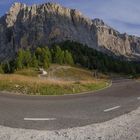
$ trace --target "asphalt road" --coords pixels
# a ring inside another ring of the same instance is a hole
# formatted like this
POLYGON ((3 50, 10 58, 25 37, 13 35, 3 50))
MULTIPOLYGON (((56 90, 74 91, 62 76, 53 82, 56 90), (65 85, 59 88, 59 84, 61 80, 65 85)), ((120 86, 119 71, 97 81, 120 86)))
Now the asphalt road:
POLYGON ((74 127, 89 125, 90 124, 103 122, 114 118, 123 114, 128 113, 133 110, 140 106, 140 83, 133 80, 125 79, 117 79, 112 81, 114 82, 111 87, 101 91, 80 95, 59 96, 57 97, 43 97, 19 96, 0 93, 0 125, 16 128, 36 129, 43 130, 55 130, 74 127))

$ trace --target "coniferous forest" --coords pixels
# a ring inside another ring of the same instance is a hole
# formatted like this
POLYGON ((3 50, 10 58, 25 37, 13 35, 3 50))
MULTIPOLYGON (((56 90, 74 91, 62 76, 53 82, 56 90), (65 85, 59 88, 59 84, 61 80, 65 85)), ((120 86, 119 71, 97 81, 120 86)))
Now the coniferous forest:
POLYGON ((0 69, 0 73, 12 73, 16 70, 23 69, 23 68, 36 67, 34 68, 42 67, 45 69, 49 68, 50 64, 53 63, 59 64, 61 65, 65 64, 70 65, 79 65, 83 67, 87 68, 91 70, 95 69, 101 72, 106 73, 111 72, 128 74, 132 74, 134 75, 140 73, 140 63, 138 62, 122 60, 97 51, 93 49, 81 44, 76 42, 66 41, 65 42, 54 44, 50 47, 46 46, 38 47, 34 50, 26 50, 20 49, 17 53, 15 59, 5 63, 1 63, 0 69))
POLYGON ((84 67, 91 69, 96 69, 102 72, 112 72, 121 73, 132 74, 139 73, 140 71, 140 62, 130 61, 123 60, 116 57, 110 56, 106 54, 104 54, 93 49, 88 47, 88 46, 80 44, 81 43, 67 41, 66 42, 60 43, 59 46, 64 50, 68 50, 72 54, 75 64, 79 64, 84 67))

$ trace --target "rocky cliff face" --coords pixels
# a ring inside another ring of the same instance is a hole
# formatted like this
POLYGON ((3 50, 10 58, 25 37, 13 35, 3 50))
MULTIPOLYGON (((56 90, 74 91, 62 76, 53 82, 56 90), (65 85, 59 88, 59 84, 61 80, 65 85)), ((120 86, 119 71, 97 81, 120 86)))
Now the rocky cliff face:
POLYGON ((39 45, 48 45, 55 42, 59 42, 63 41, 68 40, 76 41, 87 45, 99 51, 112 54, 119 56, 124 56, 128 58, 139 58, 140 54, 140 38, 134 36, 130 36, 126 34, 121 34, 112 28, 105 24, 102 20, 98 19, 91 20, 83 15, 78 11, 74 9, 71 9, 63 7, 58 4, 46 3, 47 4, 29 6, 19 3, 14 3, 7 14, 0 18, 0 60, 10 59, 14 57, 15 53, 20 48, 33 48, 39 45))

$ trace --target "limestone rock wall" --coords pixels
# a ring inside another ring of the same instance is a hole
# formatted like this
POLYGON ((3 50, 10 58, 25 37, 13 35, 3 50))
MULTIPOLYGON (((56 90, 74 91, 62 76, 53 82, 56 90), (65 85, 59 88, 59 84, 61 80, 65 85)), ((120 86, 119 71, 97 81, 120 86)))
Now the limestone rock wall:
POLYGON ((17 52, 19 48, 33 48, 39 45, 50 45, 51 43, 64 41, 69 40, 76 41, 87 45, 99 51, 112 54, 119 56, 124 56, 128 58, 135 58, 139 59, 140 51, 140 37, 130 36, 126 34, 121 34, 117 31, 105 24, 102 20, 98 19, 92 20, 86 17, 80 12, 74 9, 65 8, 58 4, 47 3, 45 4, 29 6, 19 3, 14 3, 7 14, 0 18, 0 60, 10 59, 14 57, 15 53, 17 52))

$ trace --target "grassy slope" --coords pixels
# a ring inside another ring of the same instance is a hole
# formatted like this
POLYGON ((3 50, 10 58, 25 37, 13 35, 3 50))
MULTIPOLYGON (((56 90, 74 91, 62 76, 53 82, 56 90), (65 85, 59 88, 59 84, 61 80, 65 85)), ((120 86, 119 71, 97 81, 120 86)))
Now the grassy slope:
POLYGON ((35 95, 55 95, 74 94, 76 93, 89 91, 93 90, 97 90, 105 87, 109 85, 108 80, 104 79, 97 80, 92 77, 92 73, 89 71, 83 69, 75 68, 67 66, 62 66, 54 65, 48 70, 49 76, 46 78, 39 78, 37 75, 37 71, 33 69, 31 69, 19 71, 14 74, 8 75, 0 75, 0 90, 14 91, 15 92, 24 94, 35 95))
POLYGON ((15 72, 15 74, 27 76, 33 77, 37 77, 38 73, 37 69, 33 68, 29 68, 31 69, 23 69, 15 72))

